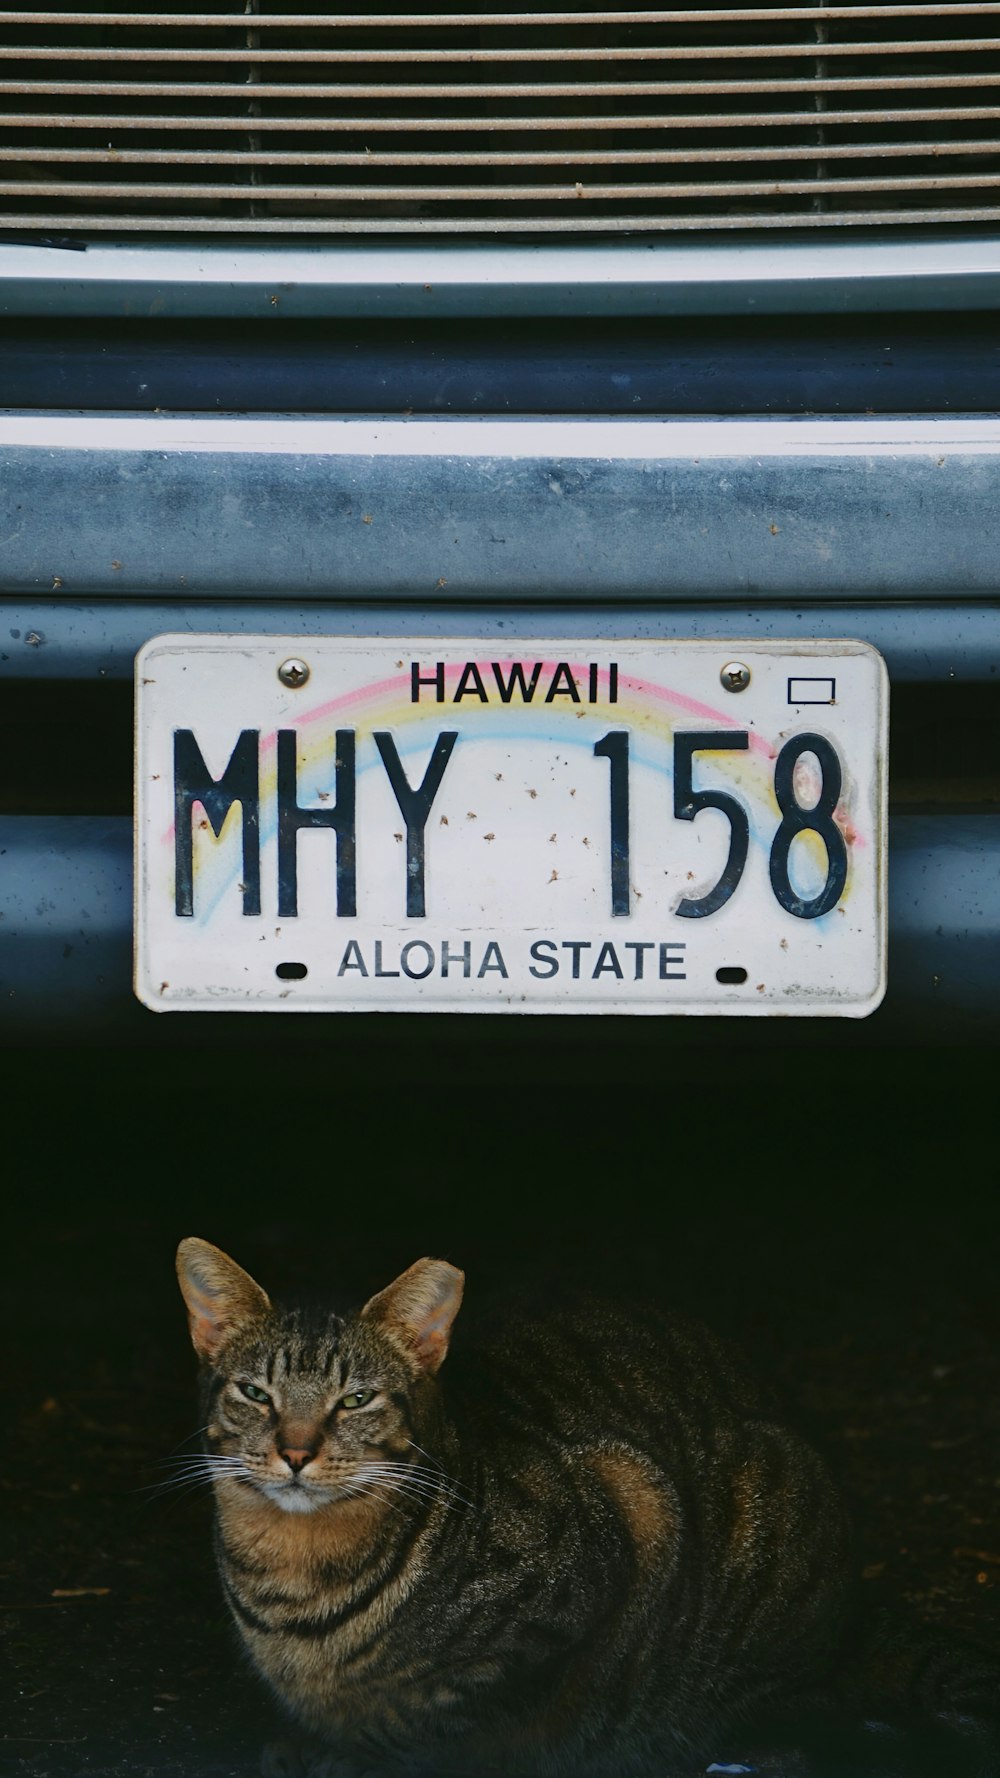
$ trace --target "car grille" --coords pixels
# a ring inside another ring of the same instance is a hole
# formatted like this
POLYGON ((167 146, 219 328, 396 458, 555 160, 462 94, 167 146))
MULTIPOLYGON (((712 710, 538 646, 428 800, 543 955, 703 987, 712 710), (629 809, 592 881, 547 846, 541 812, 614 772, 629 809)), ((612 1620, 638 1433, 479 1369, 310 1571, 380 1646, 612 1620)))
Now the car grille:
POLYGON ((492 11, 452 8, 341 12, 304 0, 184 3, 170 8, 6 10, 0 20, 0 227, 6 230, 325 235, 367 232, 589 232, 978 223, 1000 216, 1000 3, 902 4, 492 11))

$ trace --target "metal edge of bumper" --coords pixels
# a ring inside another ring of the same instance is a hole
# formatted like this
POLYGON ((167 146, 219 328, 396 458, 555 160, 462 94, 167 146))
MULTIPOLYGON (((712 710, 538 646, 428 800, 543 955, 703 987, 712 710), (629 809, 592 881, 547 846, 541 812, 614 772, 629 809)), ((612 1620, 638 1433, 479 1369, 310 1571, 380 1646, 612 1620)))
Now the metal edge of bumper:
MULTIPOLYGON (((0 596, 0 684, 13 681, 132 682, 135 654, 148 639, 165 632, 340 636, 482 634, 504 639, 515 629, 522 637, 541 636, 553 628, 551 607, 475 607, 458 603, 389 604, 385 601, 198 600, 111 599, 84 604, 60 595, 33 599, 0 596)), ((804 631, 821 638, 855 637, 870 643, 884 656, 893 682, 1000 683, 1000 597, 963 602, 811 602, 804 617, 802 603, 636 605, 623 600, 612 605, 563 605, 558 612, 559 631, 570 636, 643 639, 698 638, 780 640, 804 631)))
POLYGON ((137 416, 0 412, 0 471, 4 593, 83 597, 203 596, 431 600, 757 600, 974 598, 995 595, 1000 554, 1000 416, 924 416, 803 419, 454 418, 137 416))
POLYGON ((832 230, 821 239, 776 235, 673 239, 637 234, 625 240, 596 237, 572 243, 450 239, 257 244, 86 239, 70 229, 63 243, 0 242, 0 315, 66 316, 287 318, 333 316, 566 316, 842 313, 994 307, 1000 295, 1000 234, 988 229, 933 234, 916 228, 905 232, 871 229, 850 240, 832 230))

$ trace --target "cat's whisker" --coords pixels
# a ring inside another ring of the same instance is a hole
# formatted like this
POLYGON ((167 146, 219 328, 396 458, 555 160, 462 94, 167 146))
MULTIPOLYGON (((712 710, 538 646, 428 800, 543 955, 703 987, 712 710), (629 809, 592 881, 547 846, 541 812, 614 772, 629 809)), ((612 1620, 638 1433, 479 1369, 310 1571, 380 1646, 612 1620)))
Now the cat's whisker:
MULTIPOLYGON (((197 1429, 179 1442, 173 1449, 170 1455, 171 1456, 178 1452, 182 1452, 184 1446, 189 1444, 195 1439, 205 1434, 208 1429, 207 1424, 197 1429)), ((161 1461, 168 1461, 171 1459, 168 1458, 161 1461)))
POLYGON ((182 1478, 142 1487, 135 1492, 145 1494, 151 1498, 179 1497, 185 1494, 208 1490, 211 1486, 211 1478, 203 1476, 182 1478))
POLYGON ((185 1459, 174 1459, 162 1460, 159 1466, 179 1470, 191 1467, 219 1468, 243 1465, 243 1459, 237 1456, 204 1456, 192 1456, 185 1459))
POLYGON ((402 1512, 401 1508, 394 1506, 392 1502, 385 1499, 383 1495, 375 1491, 378 1484, 370 1487, 348 1485, 345 1489, 345 1498, 366 1498, 386 1507, 391 1511, 402 1512))
POLYGON ((198 1465, 190 1467, 163 1478, 150 1486, 165 1488, 177 1485, 189 1480, 210 1479, 215 1475, 223 1475, 243 1472, 243 1465, 237 1464, 221 1466, 198 1465))
MULTIPOLYGON (((408 1437, 407 1443, 424 1457, 436 1472, 448 1483, 456 1498, 463 1500, 467 1506, 474 1509, 474 1503, 461 1494, 456 1480, 448 1474, 436 1459, 413 1439, 408 1437)), ((413 1466, 421 1469, 424 1466, 413 1466)))
POLYGON ((157 1469, 172 1469, 181 1474, 190 1469, 214 1469, 223 1463, 237 1463, 243 1460, 234 1456, 211 1456, 203 1450, 188 1456, 166 1456, 157 1459, 157 1469))
POLYGON ((422 1486, 435 1493, 441 1491, 442 1485, 440 1478, 426 1478, 413 1466, 385 1461, 369 1463, 364 1466, 365 1473, 376 1473, 386 1476, 396 1476, 422 1486))
MULTIPOLYGON (((450 1494, 447 1489, 441 1488, 430 1492, 417 1487, 416 1493, 430 1503, 439 1502, 449 1511, 468 1510, 468 1503, 461 1499, 450 1494)), ((397 1482, 403 1489, 408 1485, 404 1482, 397 1482)))
POLYGON ((386 1461, 381 1467, 385 1473, 399 1474, 410 1480, 415 1484, 422 1484, 427 1488, 474 1511, 474 1503, 461 1492, 457 1484, 441 1469, 429 1470, 423 1465, 408 1463, 399 1463, 386 1461))
POLYGON ((215 1476, 220 1476, 245 1473, 242 1466, 238 1465, 217 1467, 200 1466, 187 1469, 165 1477, 158 1482, 152 1485, 166 1488, 180 1483, 186 1480, 203 1479, 210 1479, 215 1476))
POLYGON ((159 1460, 160 1465, 171 1468, 174 1473, 136 1491, 153 1495, 179 1494, 198 1491, 202 1487, 208 1487, 216 1476, 250 1476, 241 1457, 202 1453, 178 1458, 174 1457, 159 1460))
POLYGON ((433 1500, 425 1495, 410 1489, 392 1478, 371 1478, 374 1484, 423 1506, 428 1506, 435 1504, 433 1500))
POLYGON ((440 1502, 448 1510, 456 1510, 443 1487, 423 1482, 409 1475, 409 1466, 367 1465, 364 1471, 364 1478, 379 1482, 383 1485, 416 1501, 429 1505, 440 1502))
POLYGON ((242 1465, 243 1459, 235 1455, 204 1453, 196 1453, 178 1457, 172 1456, 156 1460, 158 1467, 182 1468, 186 1466, 207 1466, 242 1465))
POLYGON ((415 1483, 408 1482, 406 1477, 393 1473, 383 1473, 377 1465, 365 1466, 363 1479, 380 1485, 421 1504, 432 1505, 439 1501, 447 1507, 448 1503, 439 1490, 429 1490, 415 1483))
POLYGON ((421 1465, 405 1464, 400 1466, 403 1472, 415 1479, 424 1481, 428 1485, 444 1490, 451 1497, 459 1500, 470 1507, 474 1504, 461 1492, 459 1485, 442 1470, 432 1471, 421 1465))
POLYGON ((407 1493, 411 1498, 425 1500, 429 1505, 439 1501, 446 1505, 450 1504, 445 1490, 430 1487, 415 1480, 409 1480, 404 1476, 390 1473, 382 1475, 373 1475, 371 1479, 377 1479, 401 1492, 407 1493))
MULTIPOLYGON (((437 1459, 423 1447, 410 1437, 406 1442, 423 1457, 434 1472, 445 1478, 449 1482, 455 1485, 455 1478, 451 1477, 437 1459)), ((425 1467, 421 1465, 416 1467, 425 1467)))
POLYGON ((376 1466, 366 1467, 359 1478, 366 1482, 377 1483, 396 1492, 407 1493, 413 1498, 430 1499, 415 1488, 407 1488, 398 1477, 380 1472, 376 1466))
POLYGON ((422 1456, 427 1459, 434 1469, 438 1470, 443 1476, 446 1472, 436 1458, 423 1447, 418 1444, 414 1439, 408 1438, 407 1443, 422 1456))

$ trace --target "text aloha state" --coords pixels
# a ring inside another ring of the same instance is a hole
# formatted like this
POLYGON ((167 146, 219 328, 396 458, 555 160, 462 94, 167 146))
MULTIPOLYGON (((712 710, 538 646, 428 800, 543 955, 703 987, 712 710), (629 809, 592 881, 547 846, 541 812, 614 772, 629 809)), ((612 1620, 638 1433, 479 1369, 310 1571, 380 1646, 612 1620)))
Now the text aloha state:
POLYGON ((535 939, 525 953, 514 951, 511 940, 505 940, 508 956, 498 939, 455 940, 446 938, 437 943, 421 938, 406 940, 361 940, 352 938, 346 942, 336 976, 423 981, 434 975, 447 979, 482 980, 492 978, 511 979, 508 955, 518 971, 526 965, 529 976, 546 982, 559 974, 572 980, 663 981, 686 980, 684 941, 581 939, 535 939))

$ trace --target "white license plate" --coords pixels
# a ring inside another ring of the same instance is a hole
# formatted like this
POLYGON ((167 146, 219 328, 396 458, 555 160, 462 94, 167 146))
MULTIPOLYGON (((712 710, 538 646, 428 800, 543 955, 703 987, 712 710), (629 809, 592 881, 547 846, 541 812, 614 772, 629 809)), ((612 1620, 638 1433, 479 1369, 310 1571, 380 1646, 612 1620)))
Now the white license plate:
POLYGON ((151 1008, 865 1015, 881 1001, 885 975, 887 680, 881 656, 861 642, 378 639, 217 635, 158 637, 137 658, 136 993, 151 1008))

